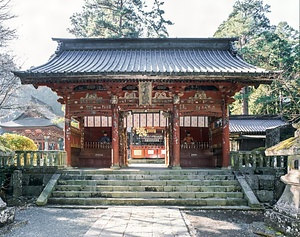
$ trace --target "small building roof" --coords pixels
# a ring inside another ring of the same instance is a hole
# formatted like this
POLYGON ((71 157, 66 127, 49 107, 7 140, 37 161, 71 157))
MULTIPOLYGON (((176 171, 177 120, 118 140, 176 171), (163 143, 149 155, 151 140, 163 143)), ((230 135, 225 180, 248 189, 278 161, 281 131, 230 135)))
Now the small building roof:
POLYGON ((49 106, 45 106, 47 105, 42 102, 37 100, 32 100, 35 105, 39 104, 43 106, 39 107, 30 107, 30 106, 15 118, 13 120, 6 122, 0 123, 0 127, 5 128, 17 128, 38 127, 42 127, 55 126, 60 129, 63 129, 63 124, 61 123, 55 124, 57 123, 53 123, 53 119, 58 118, 52 112, 52 108, 49 106))
POLYGON ((41 82, 43 77, 52 78, 55 82, 55 78, 65 76, 74 77, 82 75, 87 76, 93 76, 124 75, 168 76, 193 76, 194 79, 204 78, 206 80, 211 80, 210 76, 219 77, 220 80, 226 80, 228 76, 233 80, 247 80, 251 82, 267 83, 271 82, 276 73, 259 68, 245 62, 237 53, 233 46, 237 38, 149 38, 145 39, 141 38, 130 39, 126 38, 116 39, 90 38, 80 39, 65 39, 57 38, 53 40, 58 41, 58 48, 54 55, 48 62, 43 65, 32 68, 26 71, 13 72, 22 79, 23 83, 32 83, 38 77, 41 82))
POLYGON ((241 133, 246 134, 261 133, 265 133, 267 129, 274 128, 279 126, 286 125, 287 123, 277 116, 265 116, 250 115, 246 116, 230 116, 229 125, 230 134, 231 133, 241 133))
POLYGON ((0 126, 4 128, 7 127, 13 128, 28 127, 39 127, 54 126, 54 124, 49 119, 42 117, 37 118, 31 117, 27 117, 25 118, 13 120, 5 123, 0 124, 2 125, 0 126))

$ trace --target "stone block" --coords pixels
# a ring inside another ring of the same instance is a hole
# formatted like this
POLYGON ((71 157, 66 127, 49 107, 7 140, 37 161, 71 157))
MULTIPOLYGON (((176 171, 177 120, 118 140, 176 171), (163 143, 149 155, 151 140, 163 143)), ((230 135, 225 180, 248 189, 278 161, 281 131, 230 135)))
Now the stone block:
POLYGON ((29 184, 29 181, 30 175, 29 175, 25 173, 23 173, 22 181, 22 185, 25 186, 29 184))
POLYGON ((273 202, 274 196, 274 195, 273 191, 263 190, 258 190, 254 193, 256 193, 256 195, 260 202, 266 203, 273 202))
POLYGON ((13 173, 13 198, 18 198, 22 196, 22 171, 20 170, 15 170, 13 173))
POLYGON ((1 197, 0 198, 0 210, 4 210, 6 208, 7 204, 3 201, 1 197))
POLYGON ((5 209, 1 211, 0 212, 0 228, 6 225, 13 223, 15 219, 15 208, 11 207, 5 209))
POLYGON ((276 170, 272 168, 264 167, 262 168, 257 168, 256 173, 262 175, 274 175, 276 174, 276 170))
POLYGON ((276 201, 278 201, 282 194, 285 188, 285 184, 281 181, 276 179, 274 183, 274 197, 276 201))
POLYGON ((30 175, 29 181, 28 185, 31 186, 42 186, 43 184, 43 175, 30 175))
POLYGON ((42 191, 44 187, 42 186, 28 186, 30 185, 23 187, 23 191, 22 195, 25 196, 31 197, 35 196, 33 197, 38 197, 42 191))
POLYGON ((11 207, 7 208, 6 206, 7 206, 5 202, 0 198, 0 228, 6 225, 13 223, 13 222, 15 218, 15 208, 11 207))
POLYGON ((258 176, 256 175, 245 175, 245 178, 248 184, 251 188, 253 190, 257 190, 259 189, 258 176))
POLYGON ((49 181, 51 178, 53 174, 51 173, 49 174, 45 174, 43 177, 43 186, 46 186, 49 181))
POLYGON ((274 190, 274 178, 276 178, 272 175, 261 175, 258 177, 259 185, 259 190, 274 190))

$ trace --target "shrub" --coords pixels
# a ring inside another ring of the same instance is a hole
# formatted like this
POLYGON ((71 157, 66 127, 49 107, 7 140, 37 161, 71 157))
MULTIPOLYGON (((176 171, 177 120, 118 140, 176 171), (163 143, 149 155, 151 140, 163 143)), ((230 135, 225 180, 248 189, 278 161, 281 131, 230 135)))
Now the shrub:
POLYGON ((0 141, 0 153, 3 152, 3 153, 10 152, 12 151, 1 143, 3 142, 0 141))
POLYGON ((17 150, 38 150, 38 148, 36 144, 35 144, 33 140, 27 137, 15 134, 12 134, 6 133, 0 136, 0 143, 2 143, 4 147, 5 147, 14 151, 17 150))

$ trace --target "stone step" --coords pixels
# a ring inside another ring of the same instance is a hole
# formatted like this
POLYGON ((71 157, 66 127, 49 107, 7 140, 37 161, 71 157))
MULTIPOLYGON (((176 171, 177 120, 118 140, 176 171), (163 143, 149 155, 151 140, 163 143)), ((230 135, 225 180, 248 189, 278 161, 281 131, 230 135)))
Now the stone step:
POLYGON ((80 185, 85 186, 83 185, 97 186, 101 185, 110 186, 151 186, 149 187, 156 186, 197 186, 226 185, 238 185, 238 184, 237 180, 59 180, 57 185, 80 185))
POLYGON ((113 185, 107 186, 96 186, 76 185, 57 185, 56 188, 57 191, 93 191, 97 192, 108 191, 116 191, 118 192, 123 191, 152 192, 207 192, 234 192, 241 191, 241 188, 237 185, 230 185, 224 186, 226 185, 219 186, 215 185, 207 186, 193 186, 189 185, 185 186, 111 186, 113 185))
POLYGON ((232 171, 228 170, 220 169, 189 169, 171 170, 166 168, 152 169, 143 170, 143 169, 128 168, 128 169, 113 170, 111 169, 74 169, 66 170, 62 171, 62 177, 65 173, 65 175, 94 175, 98 174, 102 175, 113 174, 120 174, 122 175, 127 174, 134 174, 155 175, 232 175, 232 171))
POLYGON ((147 159, 143 158, 139 159, 140 158, 131 158, 133 159, 129 159, 128 162, 130 164, 163 164, 165 163, 165 159, 161 158, 149 158, 151 159, 145 158, 147 159))
POLYGON ((92 205, 168 205, 177 206, 175 205, 182 206, 247 206, 247 201, 243 199, 239 198, 208 198, 204 199, 194 198, 185 198, 187 199, 179 198, 154 198, 150 199, 144 198, 71 198, 61 197, 57 198, 51 197, 48 202, 49 204, 64 205, 87 205, 91 206, 92 205))
POLYGON ((98 197, 107 198, 144 198, 148 199, 159 198, 180 198, 189 199, 198 198, 202 199, 209 198, 243 198, 243 194, 240 192, 127 192, 119 192, 113 191, 115 192, 105 191, 101 192, 87 191, 55 191, 52 195, 53 197, 82 198, 94 198, 98 197))
POLYGON ((83 169, 77 170, 63 170, 61 177, 56 186, 48 202, 49 204, 66 205, 159 205, 201 206, 244 206, 248 204, 244 197, 241 188, 233 173, 229 170, 217 170, 207 169, 183 170, 153 169, 149 170, 131 169, 117 170, 105 169, 97 170, 83 169))
POLYGON ((234 180, 236 176, 232 175, 222 175, 224 174, 216 175, 198 175, 194 174, 190 175, 177 175, 179 174, 174 175, 168 174, 170 175, 162 174, 159 175, 157 174, 107 174, 97 174, 93 175, 64 175, 60 178, 63 180, 234 180))

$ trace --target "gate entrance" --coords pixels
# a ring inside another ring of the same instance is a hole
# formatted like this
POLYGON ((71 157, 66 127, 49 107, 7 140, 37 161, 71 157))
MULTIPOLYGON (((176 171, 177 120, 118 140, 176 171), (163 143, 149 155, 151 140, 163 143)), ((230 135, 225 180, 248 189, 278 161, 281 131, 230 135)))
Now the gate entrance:
POLYGON ((233 102, 233 95, 245 86, 271 83, 280 74, 252 66, 245 62, 238 56, 234 47, 236 38, 187 39, 181 38, 137 39, 123 39, 57 39, 59 47, 49 62, 40 66, 24 71, 14 72, 21 80, 23 84, 32 84, 36 86, 48 86, 60 96, 59 102, 65 105, 65 149, 67 153, 67 163, 71 166, 107 167, 118 168, 128 165, 128 159, 165 159, 165 164, 175 169, 182 167, 212 167, 217 166, 226 167, 230 166, 229 153, 229 134, 228 105, 233 102), (105 131, 110 138, 111 143, 98 141, 105 131), (191 142, 185 141, 184 137, 188 131, 195 140, 191 142), (71 126, 74 119, 79 123, 78 129, 71 126), (208 121, 204 125, 201 121, 208 121), (137 138, 137 131, 141 132, 137 138), (146 136, 141 135, 145 132, 146 136))
POLYGON ((130 111, 124 120, 124 126, 126 126, 125 130, 127 131, 127 164, 165 164, 167 167, 169 164, 169 153, 167 149, 169 145, 168 134, 168 117, 165 116, 163 112, 158 110, 146 111, 140 111, 136 110, 134 111, 130 111))
POLYGON ((141 163, 145 164, 149 163, 154 164, 164 164, 168 165, 165 159, 168 154, 166 154, 166 142, 167 142, 165 134, 165 128, 161 127, 131 127, 129 134, 129 144, 128 149, 129 147, 128 158, 128 164, 132 164, 141 163))

